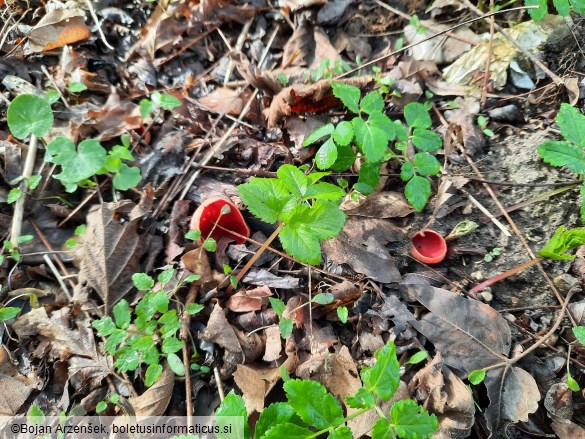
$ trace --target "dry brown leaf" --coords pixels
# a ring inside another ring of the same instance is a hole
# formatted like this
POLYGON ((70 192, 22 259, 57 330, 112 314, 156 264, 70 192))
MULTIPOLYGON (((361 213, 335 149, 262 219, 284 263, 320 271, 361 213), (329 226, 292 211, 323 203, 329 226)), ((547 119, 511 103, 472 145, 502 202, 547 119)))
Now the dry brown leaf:
POLYGON ((282 341, 280 331, 278 325, 274 325, 265 329, 264 331, 266 339, 265 346, 265 352, 263 357, 263 361, 270 362, 275 361, 279 359, 281 355, 280 354, 282 350, 282 341))
POLYGON ((268 303, 266 298, 273 295, 269 288, 265 286, 262 286, 251 290, 241 291, 233 295, 227 300, 226 307, 233 312, 242 312, 257 311, 262 308, 263 304, 268 303))
POLYGON ((346 210, 347 215, 351 215, 382 219, 399 217, 401 218, 415 212, 414 208, 409 204, 402 193, 396 192, 375 192, 362 200, 361 204, 350 210, 346 210))
POLYGON ((140 114, 139 105, 129 100, 120 101, 120 96, 116 93, 111 93, 106 102, 99 110, 94 110, 88 111, 88 116, 92 119, 91 123, 85 122, 83 127, 94 129, 97 133, 96 139, 103 141, 109 140, 117 137, 131 130, 142 128, 144 122, 140 114))
POLYGON ((236 383, 242 392, 242 396, 246 405, 247 410, 249 415, 255 411, 260 412, 264 409, 264 403, 266 396, 274 386, 281 378, 280 368, 275 368, 261 367, 254 365, 247 365, 239 364, 233 375, 236 383))
POLYGON ((585 429, 574 423, 570 421, 565 421, 553 420, 551 425, 554 432, 560 439, 585 439, 585 429))
POLYGON ((10 361, 10 357, 7 352, 5 346, 0 346, 0 387, 2 390, 0 393, 0 416, 13 416, 18 412, 22 405, 27 399, 31 392, 39 388, 41 383, 34 379, 21 375, 15 365, 10 361))
POLYGON ((90 35, 90 31, 87 25, 85 25, 85 14, 83 10, 75 9, 53 9, 46 14, 29 33, 29 48, 32 53, 47 51, 87 39, 90 35))
POLYGON ((363 218, 349 217, 341 233, 335 237, 322 243, 322 249, 328 258, 339 264, 347 264, 355 271, 365 275, 379 282, 385 283, 398 282, 401 278, 400 274, 392 260, 386 247, 386 243, 405 240, 405 233, 388 221, 374 218, 363 218))
POLYGON ((169 222, 169 230, 166 236, 166 263, 169 263, 184 252, 184 248, 179 244, 183 242, 182 230, 181 225, 186 223, 189 216, 190 201, 186 200, 177 200, 173 205, 169 222))
POLYGON ((475 116, 479 113, 480 107, 478 98, 468 97, 463 98, 459 97, 454 100, 459 106, 459 108, 452 110, 445 111, 445 117, 448 122, 455 124, 461 128, 463 140, 463 145, 468 153, 472 156, 483 148, 485 142, 485 138, 479 126, 475 122, 475 116))
POLYGON ((146 417, 155 416, 163 416, 171 399, 174 385, 175 375, 168 365, 169 364, 165 364, 163 372, 159 379, 140 396, 128 398, 130 403, 134 409, 136 416, 142 416, 146 417))
POLYGON ((557 420, 570 420, 573 416, 574 412, 573 405, 573 399, 572 392, 564 381, 552 385, 548 390, 544 400, 544 406, 548 412, 550 417, 557 420))
POLYGON ((219 304, 216 304, 211 314, 205 331, 202 336, 204 340, 215 343, 229 351, 243 355, 239 340, 234 330, 227 319, 224 311, 219 304))
POLYGON ((141 237, 137 232, 138 223, 137 218, 133 221, 121 220, 134 215, 133 211, 137 206, 130 201, 126 200, 115 203, 107 203, 97 206, 91 210, 87 217, 87 228, 82 240, 83 257, 80 268, 79 279, 79 286, 86 284, 95 290, 103 300, 108 310, 127 294, 133 288, 132 275, 141 271, 140 261, 146 250, 141 237))
POLYGON ((197 100, 198 103, 211 111, 222 114, 224 113, 229 115, 238 116, 241 112, 250 93, 247 92, 225 87, 221 87, 216 89, 207 95, 197 100))

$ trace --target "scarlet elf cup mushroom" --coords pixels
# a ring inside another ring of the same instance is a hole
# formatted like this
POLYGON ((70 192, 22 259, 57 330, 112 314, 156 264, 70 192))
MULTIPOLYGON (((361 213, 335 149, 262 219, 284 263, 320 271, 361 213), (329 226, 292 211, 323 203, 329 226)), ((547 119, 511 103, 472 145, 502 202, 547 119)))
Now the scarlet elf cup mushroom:
POLYGON ((447 247, 446 242, 442 235, 432 230, 420 230, 411 238, 412 246, 411 253, 414 258, 423 263, 428 264, 436 264, 440 262, 445 258, 447 251, 447 247))
POLYGON ((193 214, 190 225, 191 230, 200 230, 202 240, 211 237, 218 241, 222 238, 226 238, 234 241, 238 244, 243 244, 250 235, 250 231, 240 211, 231 201, 218 197, 212 197, 203 201, 193 214))

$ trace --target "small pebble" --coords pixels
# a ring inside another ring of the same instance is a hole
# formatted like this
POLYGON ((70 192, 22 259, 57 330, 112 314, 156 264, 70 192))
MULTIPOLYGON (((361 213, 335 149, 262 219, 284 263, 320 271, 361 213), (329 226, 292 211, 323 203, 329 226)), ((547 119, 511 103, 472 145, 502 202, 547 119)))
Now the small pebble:
POLYGON ((553 280, 554 285, 559 289, 561 293, 567 293, 571 288, 577 284, 578 280, 572 276, 564 272, 563 274, 556 276, 553 280))

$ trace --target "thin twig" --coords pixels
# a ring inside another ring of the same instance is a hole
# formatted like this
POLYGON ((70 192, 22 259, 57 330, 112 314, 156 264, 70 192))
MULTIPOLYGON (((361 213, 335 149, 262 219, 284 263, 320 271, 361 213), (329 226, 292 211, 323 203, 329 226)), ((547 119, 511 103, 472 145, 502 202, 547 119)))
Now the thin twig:
POLYGON ((16 200, 15 204, 12 224, 11 229, 11 244, 17 249, 19 245, 18 239, 21 234, 25 203, 26 201, 27 183, 32 175, 34 167, 38 145, 38 138, 33 134, 31 134, 29 145, 22 175, 23 178, 19 185, 22 192, 21 196, 16 200))
MULTIPOLYGON (((488 41, 487 53, 487 57, 484 75, 481 95, 480 100, 480 108, 484 107, 487 97, 487 92, 490 76, 490 71, 492 56, 492 44, 494 36, 495 21, 495 17, 493 15, 490 19, 490 37, 488 41)), ((490 11, 494 11, 494 0, 490 0, 490 11)))
POLYGON ((70 302, 74 300, 69 290, 65 284, 62 277, 54 264, 50 258, 47 254, 43 254, 43 258, 57 280, 63 291, 66 295, 70 302))
POLYGON ((101 25, 93 7, 92 3, 91 5, 91 0, 85 0, 87 6, 91 16, 95 23, 101 40, 108 49, 113 51, 115 48, 109 44, 101 28, 101 25))

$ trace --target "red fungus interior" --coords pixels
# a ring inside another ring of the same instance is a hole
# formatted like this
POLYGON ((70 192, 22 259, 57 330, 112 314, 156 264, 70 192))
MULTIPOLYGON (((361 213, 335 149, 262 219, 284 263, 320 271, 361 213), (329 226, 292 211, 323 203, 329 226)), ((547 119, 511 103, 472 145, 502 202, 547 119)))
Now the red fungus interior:
POLYGON ((199 219, 199 229, 201 232, 202 240, 210 236, 217 240, 223 236, 229 237, 239 244, 243 244, 246 240, 222 229, 230 230, 244 236, 249 236, 249 230, 241 214, 237 208, 226 201, 219 199, 203 207, 203 211, 199 219), (226 205, 230 206, 231 211, 227 214, 221 215, 221 208, 226 205), (210 235, 216 221, 220 227, 216 227, 210 235))
POLYGON ((445 243, 442 237, 435 232, 425 231, 424 232, 420 232, 413 236, 412 241, 413 244, 420 254, 426 257, 433 258, 442 256, 445 250, 445 243))

